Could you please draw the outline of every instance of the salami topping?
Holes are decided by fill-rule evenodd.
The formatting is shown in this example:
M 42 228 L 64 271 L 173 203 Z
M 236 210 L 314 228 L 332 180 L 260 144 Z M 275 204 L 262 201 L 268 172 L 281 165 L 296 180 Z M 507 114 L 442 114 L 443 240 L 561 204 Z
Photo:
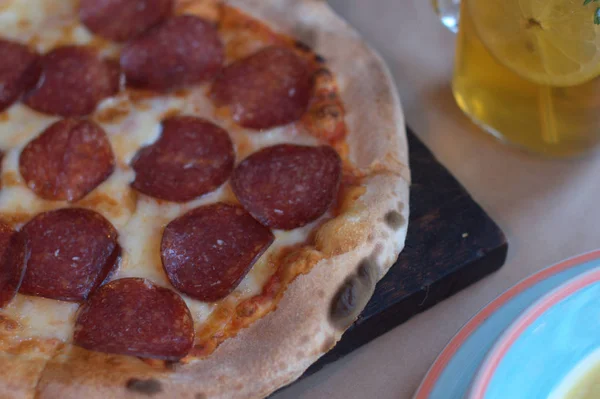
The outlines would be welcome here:
M 214 26 L 209 22 L 191 15 L 182 15 L 171 18 L 130 42 L 122 51 L 120 61 L 129 85 L 136 87 L 161 91 L 165 91 L 204 81 L 215 75 L 220 69 L 224 59 L 223 45 Z
M 322 216 L 334 201 L 341 181 L 341 160 L 335 150 L 328 146 L 314 147 L 283 144 L 265 148 L 251 155 L 238 165 L 232 176 L 232 188 L 243 207 L 255 218 L 263 224 L 273 228 L 289 230 L 302 226 Z
M 118 263 L 120 255 L 120 248 L 117 241 L 118 233 L 109 221 L 95 211 L 79 208 L 65 208 L 39 214 L 26 224 L 21 230 L 31 251 L 20 292 L 25 294 L 69 301 L 80 301 L 86 299 L 91 292 L 101 284 Z
M 133 168 L 136 172 L 136 178 L 131 187 L 147 195 L 164 200 L 179 202 L 185 202 L 214 190 L 227 180 L 233 169 L 235 156 L 232 143 L 226 131 L 207 121 L 196 117 L 187 116 L 170 118 L 163 122 L 163 131 L 158 141 L 151 145 L 140 150 L 132 164 Z
M 9 303 L 16 294 L 21 284 L 25 270 L 25 264 L 29 255 L 29 252 L 22 235 L 16 232 L 9 226 L 0 221 L 0 309 Z
M 26 96 L 25 103 L 34 110 L 47 114 L 67 117 L 82 116 L 92 113 L 101 100 L 116 93 L 119 87 L 119 80 L 112 64 L 98 58 L 93 50 L 85 47 L 71 46 L 57 48 L 46 54 L 41 59 L 42 76 L 38 87 Z
M 281 47 L 272 46 L 264 49 L 248 57 L 235 62 L 224 69 L 212 86 L 211 97 L 217 107 L 228 106 L 235 122 L 242 126 L 254 129 L 264 129 L 289 123 L 298 120 L 306 110 L 312 93 L 312 78 L 310 69 L 306 62 L 291 50 Z
M 161 253 L 163 266 L 170 281 L 178 290 L 202 301 L 214 301 L 224 298 L 235 289 L 252 266 L 273 242 L 274 236 L 270 230 L 259 223 L 240 207 L 221 203 L 217 203 L 194 209 L 169 223 L 164 231 L 161 244 Z
M 192 347 L 194 338 L 193 320 L 189 310 L 180 296 L 171 290 L 156 285 L 148 280 L 140 278 L 125 278 L 110 282 L 98 289 L 82 307 L 76 322 L 74 336 L 74 343 L 90 350 L 134 356 L 155 358 L 175 361 L 185 356 Z
M 17 43 L 0 39 L 0 72 L 0 111 L 4 110 L 14 103 L 23 93 L 33 87 L 37 81 L 40 73 L 38 61 L 39 56 L 24 45 Z
M 173 0 L 81 0 L 80 4 L 79 13 L 80 18 L 85 25 L 93 32 L 108 39 L 118 41 L 124 41 L 129 40 L 147 30 L 158 23 L 171 14 L 173 7 Z
M 115 161 L 109 140 L 101 127 L 91 121 L 71 119 L 64 119 L 53 124 L 24 148 L 19 159 L 21 174 L 28 185 L 38 196 L 50 200 L 59 200 L 76 201 L 82 198 L 110 176 L 114 168 Z

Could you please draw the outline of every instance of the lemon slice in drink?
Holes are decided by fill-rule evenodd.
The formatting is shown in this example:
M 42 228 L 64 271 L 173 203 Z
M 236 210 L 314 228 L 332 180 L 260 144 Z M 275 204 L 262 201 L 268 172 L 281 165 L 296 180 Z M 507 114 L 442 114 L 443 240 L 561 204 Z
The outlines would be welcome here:
M 587 6 L 583 5 L 583 0 L 468 0 L 468 10 L 481 40 L 497 60 L 524 78 L 539 84 L 554 86 L 571 86 L 586 82 L 600 74 L 600 26 L 594 24 L 594 13 L 598 3 L 592 3 Z

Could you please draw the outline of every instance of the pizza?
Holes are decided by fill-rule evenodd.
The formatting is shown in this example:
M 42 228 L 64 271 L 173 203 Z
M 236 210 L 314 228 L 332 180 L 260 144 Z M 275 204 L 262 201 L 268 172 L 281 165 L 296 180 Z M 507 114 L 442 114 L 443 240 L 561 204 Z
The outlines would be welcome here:
M 394 262 L 403 246 L 407 228 L 409 173 L 403 115 L 389 73 L 380 58 L 320 0 L 6 0 L 0 3 L 0 147 L 2 164 L 0 198 L 0 397 L 73 398 L 167 397 L 190 398 L 263 397 L 300 376 L 309 365 L 334 346 L 367 303 L 377 282 Z

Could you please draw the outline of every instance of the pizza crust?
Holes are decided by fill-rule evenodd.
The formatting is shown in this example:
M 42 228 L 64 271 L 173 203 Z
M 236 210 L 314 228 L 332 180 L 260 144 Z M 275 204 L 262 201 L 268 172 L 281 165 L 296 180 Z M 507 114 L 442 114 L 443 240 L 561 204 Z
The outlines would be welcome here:
M 48 363 L 21 358 L 9 360 L 15 369 L 14 384 L 6 387 L 6 397 L 67 398 L 113 398 L 143 396 L 158 398 L 234 398 L 263 397 L 297 378 L 316 360 L 335 345 L 344 331 L 356 318 L 371 296 L 376 283 L 392 265 L 403 247 L 407 228 L 410 175 L 403 115 L 391 76 L 380 57 L 369 48 L 349 26 L 333 13 L 324 2 L 317 0 L 232 0 L 228 3 L 264 21 L 278 31 L 296 37 L 325 57 L 337 80 L 346 111 L 350 157 L 364 177 L 359 199 L 343 207 L 341 215 L 323 225 L 317 235 L 315 246 L 323 257 L 307 274 L 299 276 L 288 287 L 276 310 L 224 342 L 208 358 L 166 368 L 136 358 L 91 352 L 69 345 L 63 346 Z M 33 384 L 32 375 L 40 378 Z M 7 360 L 1 358 L 0 369 Z

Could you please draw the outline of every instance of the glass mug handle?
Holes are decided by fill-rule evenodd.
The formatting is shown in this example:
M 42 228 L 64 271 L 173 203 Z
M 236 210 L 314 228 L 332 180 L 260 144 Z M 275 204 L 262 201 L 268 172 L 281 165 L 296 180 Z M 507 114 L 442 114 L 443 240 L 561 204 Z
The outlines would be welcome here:
M 460 0 L 432 0 L 432 4 L 442 23 L 450 30 L 455 33 L 458 31 L 458 27 L 460 12 Z

